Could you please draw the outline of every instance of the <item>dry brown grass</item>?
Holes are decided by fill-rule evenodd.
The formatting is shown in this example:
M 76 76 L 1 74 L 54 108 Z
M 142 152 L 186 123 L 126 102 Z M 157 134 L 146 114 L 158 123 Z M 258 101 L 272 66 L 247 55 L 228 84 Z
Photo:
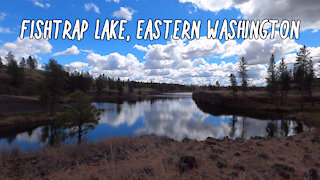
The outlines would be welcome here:
M 317 163 L 320 159 L 319 150 L 320 140 L 319 138 L 320 132 L 316 131 L 311 133 L 305 133 L 282 139 L 270 139 L 234 140 L 217 140 L 211 139 L 204 142 L 199 142 L 191 140 L 187 140 L 182 142 L 173 141 L 167 138 L 152 135 L 133 138 L 119 138 L 111 139 L 91 144 L 73 145 L 65 147 L 46 148 L 38 152 L 8 156 L 0 162 L 0 173 L 3 178 L 26 179 L 41 179 L 47 177 L 51 179 L 216 179 L 229 179 L 236 175 L 236 179 L 283 179 L 284 175 L 289 175 L 291 179 L 303 179 L 309 171 L 313 169 L 320 173 L 320 169 Z M 178 168 L 179 158 L 186 155 L 195 157 L 199 167 L 180 174 Z M 220 167 L 219 163 L 226 164 Z M 275 169 L 274 167 L 280 167 L 280 170 Z M 265 154 L 269 157 L 264 159 Z M 291 172 L 290 168 L 295 170 Z M 5 167 L 1 166 L 6 163 Z

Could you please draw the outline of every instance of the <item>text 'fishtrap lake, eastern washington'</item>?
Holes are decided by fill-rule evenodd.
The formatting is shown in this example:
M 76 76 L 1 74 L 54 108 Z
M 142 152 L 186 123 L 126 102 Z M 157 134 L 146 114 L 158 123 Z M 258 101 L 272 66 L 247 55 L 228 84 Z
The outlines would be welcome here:
M 180 140 L 187 138 L 199 140 L 204 140 L 208 137 L 212 137 L 220 139 L 226 136 L 233 138 L 241 138 L 248 139 L 255 136 L 270 137 L 280 137 L 293 135 L 300 132 L 309 130 L 311 129 L 298 122 L 283 120 L 260 120 L 248 117 L 230 116 L 214 116 L 204 112 L 198 108 L 192 97 L 192 93 L 169 93 L 155 96 L 148 100 L 131 103 L 116 104 L 114 103 L 93 103 L 101 112 L 99 124 L 82 137 L 82 142 L 94 142 L 105 139 L 115 137 L 131 137 L 148 134 L 154 134 Z M 72 137 L 68 136 L 68 130 L 64 130 L 52 125 L 42 125 L 40 126 L 33 126 L 16 128 L 5 128 L 0 130 L 0 148 L 10 151 L 11 149 L 16 147 L 25 152 L 38 150 L 48 145 L 77 143 L 78 137 Z

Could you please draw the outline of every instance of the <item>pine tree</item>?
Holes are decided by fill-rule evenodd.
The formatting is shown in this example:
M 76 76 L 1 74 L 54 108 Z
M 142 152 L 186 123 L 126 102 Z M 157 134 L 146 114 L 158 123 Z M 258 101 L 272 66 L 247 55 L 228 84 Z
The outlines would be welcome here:
M 64 70 L 63 66 L 59 64 L 56 60 L 52 59 L 50 59 L 48 64 L 46 64 L 44 68 L 46 69 L 44 83 L 45 87 L 45 91 L 44 96 L 47 99 L 43 99 L 49 103 L 50 111 L 50 115 L 55 115 L 56 111 L 56 105 L 59 97 L 63 95 L 65 91 L 66 81 L 67 81 L 68 73 Z
M 17 85 L 21 83 L 22 83 L 23 79 L 24 79 L 24 75 L 23 71 L 19 67 L 17 61 L 15 59 L 14 54 L 13 56 L 12 52 L 9 52 L 6 57 L 5 57 L 8 63 L 7 66 L 7 72 L 8 74 L 11 78 L 11 82 L 13 85 Z
M 241 79 L 242 87 L 243 92 L 245 93 L 247 89 L 248 83 L 247 66 L 247 62 L 245 58 L 243 57 L 242 56 L 239 62 L 239 72 L 238 72 Z
M 287 99 L 287 95 L 290 88 L 290 81 L 291 77 L 290 76 L 290 72 L 289 72 L 286 64 L 284 60 L 284 58 L 282 58 L 281 62 L 280 60 L 279 71 L 279 78 L 281 89 L 281 104 L 285 103 L 286 105 Z
M 233 74 L 232 74 L 228 77 L 230 77 L 231 86 L 233 93 L 233 95 L 237 95 L 236 94 L 238 90 L 236 79 L 236 76 Z
M 30 71 L 36 69 L 36 68 L 38 65 L 38 63 L 36 59 L 31 56 L 29 56 L 27 60 L 27 63 L 30 69 Z
M 276 100 L 277 96 L 277 80 L 276 73 L 275 68 L 276 70 L 275 62 L 275 58 L 273 53 L 272 56 L 270 58 L 268 69 L 268 77 L 266 78 L 267 82 L 267 87 L 269 96 L 271 97 L 273 101 Z
M 60 118 L 63 122 L 63 126 L 65 126 L 65 128 L 69 130 L 69 134 L 71 137 L 76 136 L 78 137 L 78 144 L 81 144 L 83 136 L 88 133 L 89 130 L 92 129 L 98 124 L 100 112 L 97 110 L 95 106 L 91 104 L 89 97 L 85 96 L 87 95 L 81 91 L 77 91 L 69 95 L 65 102 L 67 104 L 71 107 L 67 108 L 60 116 Z
M 306 85 L 306 89 L 312 102 L 312 106 L 314 106 L 314 99 L 312 93 L 313 84 L 315 76 L 313 64 L 312 58 L 310 58 L 307 63 L 306 72 L 307 70 L 306 75 L 306 81 L 305 79 Z
M 312 62 L 311 60 L 310 53 L 307 49 L 306 46 L 303 46 L 297 54 L 296 62 L 294 65 L 294 78 L 298 86 L 300 95 L 300 100 L 301 108 L 303 111 L 304 105 L 304 99 L 306 88 L 307 90 L 306 83 L 307 83 L 306 81 L 308 74 L 308 63 Z
M 104 77 L 103 75 L 99 75 L 99 76 L 96 80 L 96 86 L 98 95 L 100 95 L 103 91 L 104 86 L 105 88 Z
M 19 67 L 24 69 L 26 65 L 25 57 L 24 59 L 23 56 L 19 64 Z
M 3 66 L 2 58 L 0 56 L 0 68 L 4 67 Z
M 216 87 L 220 87 L 220 85 L 219 81 L 216 81 Z

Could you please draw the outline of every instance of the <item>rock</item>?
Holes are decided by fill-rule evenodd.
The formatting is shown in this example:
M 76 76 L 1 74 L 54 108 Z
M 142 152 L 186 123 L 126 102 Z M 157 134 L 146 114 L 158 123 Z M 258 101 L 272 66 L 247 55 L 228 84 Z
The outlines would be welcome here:
M 37 163 L 37 159 L 36 158 L 32 158 L 31 160 L 31 164 L 36 164 Z
M 181 173 L 183 173 L 187 171 L 198 167 L 198 165 L 195 157 L 189 156 L 184 156 L 182 157 L 181 157 L 178 164 L 180 174 Z
M 211 154 L 210 156 L 209 154 L 209 158 L 213 160 L 216 160 L 220 157 L 216 154 Z
M 309 180 L 318 180 L 319 178 L 317 171 L 317 170 L 314 169 L 310 169 L 309 171 L 305 173 L 305 178 Z
M 153 167 L 149 166 L 145 166 L 143 169 L 144 172 L 149 175 L 154 176 L 154 172 Z
M 238 179 L 239 173 L 235 172 L 232 172 L 229 176 L 229 180 L 233 180 Z
M 262 147 L 264 145 L 260 142 L 256 142 L 256 145 Z
M 233 167 L 233 168 L 239 170 L 244 171 L 247 169 L 245 167 L 239 164 L 235 164 Z
M 318 143 L 319 145 L 320 142 L 320 138 L 318 137 L 313 137 L 311 140 L 312 143 Z
M 277 163 L 273 165 L 272 168 L 273 169 L 274 169 L 277 174 L 283 178 L 288 179 L 290 179 L 290 173 L 294 173 L 295 171 L 295 169 L 286 165 L 281 164 L 277 164 Z
M 233 154 L 235 155 L 233 156 L 239 157 L 241 154 L 239 152 L 237 152 Z
M 226 160 L 220 159 L 216 164 L 218 168 L 223 169 L 221 168 L 226 168 L 227 167 L 227 163 L 224 161 Z
M 184 143 L 187 143 L 191 141 L 189 138 L 185 138 L 181 141 Z
M 231 139 L 227 136 L 226 135 L 223 139 L 223 141 L 227 141 Z
M 205 140 L 205 143 L 208 145 L 216 145 L 217 143 L 216 144 L 216 139 L 209 137 Z
M 264 137 L 256 136 L 255 137 L 251 137 L 251 139 L 256 140 L 264 140 L 265 138 Z
M 43 176 L 41 177 L 48 175 L 49 174 L 48 170 L 45 169 L 40 171 L 40 176 Z

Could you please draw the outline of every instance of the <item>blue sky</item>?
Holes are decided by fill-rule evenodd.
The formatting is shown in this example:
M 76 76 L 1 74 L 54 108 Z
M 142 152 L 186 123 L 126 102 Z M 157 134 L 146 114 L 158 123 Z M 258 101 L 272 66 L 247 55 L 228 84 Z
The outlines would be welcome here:
M 0 56 L 4 57 L 8 51 L 12 51 L 17 56 L 17 60 L 24 56 L 33 55 L 38 59 L 40 64 L 45 64 L 49 58 L 53 58 L 63 65 L 73 70 L 82 70 L 91 72 L 94 76 L 103 73 L 108 76 L 145 81 L 170 82 L 188 84 L 213 84 L 217 79 L 222 84 L 228 85 L 228 76 L 232 73 L 237 74 L 237 62 L 239 57 L 245 56 L 250 64 L 249 75 L 251 85 L 263 85 L 265 80 L 267 63 L 271 53 L 275 53 L 277 59 L 284 57 L 289 65 L 294 63 L 296 51 L 303 45 L 307 45 L 313 57 L 317 74 L 319 76 L 320 43 L 320 2 L 316 0 L 301 1 L 297 0 L 203 0 L 70 0 L 16 0 L 14 1 L 3 1 L 0 5 Z M 283 40 L 277 37 L 273 40 L 248 40 L 236 39 L 227 41 L 211 40 L 206 39 L 206 20 L 238 19 L 261 20 L 266 18 L 275 19 L 301 20 L 301 31 L 299 40 Z M 70 20 L 73 24 L 76 19 L 86 19 L 89 23 L 89 28 L 85 35 L 83 40 L 63 40 L 61 36 L 62 30 L 57 40 L 38 40 L 26 38 L 18 41 L 22 19 L 36 19 L 49 20 L 55 19 Z M 161 27 L 162 35 L 159 40 L 149 41 L 135 39 L 137 20 L 141 19 L 163 19 L 202 20 L 201 38 L 197 40 L 165 40 L 163 36 L 165 26 Z M 103 23 L 105 19 L 127 19 L 125 35 L 129 34 L 131 38 L 130 42 L 119 40 L 94 40 L 95 21 L 98 17 Z M 27 37 L 29 31 L 25 31 Z

